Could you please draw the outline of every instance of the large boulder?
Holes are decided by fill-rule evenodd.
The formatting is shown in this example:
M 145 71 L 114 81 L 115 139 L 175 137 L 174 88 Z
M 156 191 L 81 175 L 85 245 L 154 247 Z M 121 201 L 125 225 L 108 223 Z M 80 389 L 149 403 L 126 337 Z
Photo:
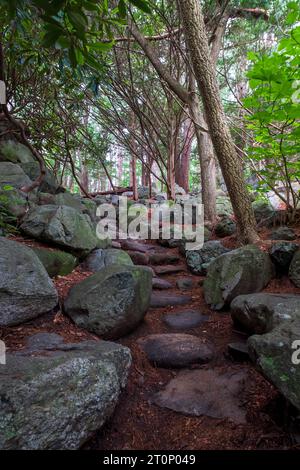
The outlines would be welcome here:
M 287 273 L 295 252 L 297 251 L 299 247 L 296 243 L 286 242 L 278 242 L 273 244 L 269 252 L 272 260 L 274 263 L 276 268 L 277 274 L 281 275 Z
M 90 224 L 86 219 L 85 216 L 73 208 L 66 206 L 45 205 L 39 206 L 29 211 L 26 215 L 21 225 L 21 229 L 26 235 L 43 241 L 50 242 L 65 248 L 74 254 L 79 256 L 87 254 L 97 247 L 98 240 Z
M 21 167 L 17 164 L 9 162 L 0 162 L 0 188 L 5 189 L 8 185 L 14 188 L 19 189 L 23 187 L 28 186 L 32 183 L 31 179 L 27 176 Z
M 73 271 L 77 264 L 77 258 L 72 255 L 72 254 L 59 250 L 50 249 L 37 247 L 32 247 L 33 250 L 40 260 L 44 266 L 47 272 L 50 277 L 63 276 L 67 275 Z
M 207 268 L 211 262 L 219 256 L 223 254 L 228 252 L 229 250 L 224 247 L 220 241 L 208 241 L 204 243 L 202 248 L 198 250 L 190 250 L 186 251 L 186 260 L 188 267 L 193 274 L 201 275 L 206 273 Z
M 221 309 L 239 295 L 257 292 L 261 291 L 268 283 L 272 277 L 274 269 L 269 255 L 261 250 L 256 245 L 248 245 L 224 254 L 220 256 L 210 263 L 207 272 L 207 277 L 204 282 L 204 294 L 206 302 L 213 308 L 217 310 Z
M 296 287 L 300 287 L 300 249 L 296 251 L 292 259 L 289 269 L 289 277 Z
M 35 161 L 33 156 L 30 150 L 23 144 L 13 140 L 9 140 L 1 141 L 0 146 L 0 161 L 4 161 L 14 163 L 30 163 Z
M 296 295 L 284 294 L 256 293 L 257 294 L 240 295 L 233 300 L 230 307 L 231 311 L 231 315 L 234 322 L 240 325 L 250 333 L 262 334 L 270 331 L 279 323 L 284 319 L 290 319 L 296 311 L 300 311 L 300 296 Z
M 103 268 L 108 267 L 114 264 L 120 266 L 126 265 L 133 266 L 133 263 L 129 255 L 125 251 L 118 249 L 110 248 L 112 249 L 98 249 L 89 254 L 87 258 L 84 261 L 84 268 L 92 272 L 100 272 Z
M 87 341 L 82 343 L 70 344 L 55 344 L 52 351 L 47 348 L 47 355 L 31 357 L 25 352 L 21 355 L 7 354 L 6 365 L 0 368 L 0 447 L 4 450 L 71 450 L 80 448 L 106 421 L 112 414 L 118 401 L 121 390 L 125 386 L 132 357 L 128 348 L 113 343 L 101 341 Z
M 279 390 L 290 403 L 300 410 L 300 391 L 299 387 L 300 379 L 299 356 L 300 320 L 300 315 L 299 300 L 292 300 L 282 303 L 279 300 L 278 306 L 274 306 L 273 322 L 268 324 L 272 330 L 264 334 L 251 336 L 248 341 L 248 349 L 251 357 L 265 377 Z M 270 325 L 273 324 L 273 329 Z
M 55 194 L 59 189 L 60 186 L 53 172 L 46 167 L 46 172 L 39 186 L 39 190 L 43 192 Z M 21 166 L 25 174 L 33 181 L 39 177 L 40 173 L 40 167 L 39 163 L 34 161 L 35 162 L 23 163 L 22 162 Z
M 80 199 L 76 198 L 73 194 L 66 192 L 64 193 L 60 193 L 55 195 L 54 198 L 54 204 L 57 205 L 63 205 L 71 207 L 81 212 L 83 207 L 82 206 Z
M 4 189 L 5 185 L 0 190 L 0 203 L 3 208 L 7 214 L 7 218 L 21 219 L 25 215 L 29 208 L 34 207 L 38 201 L 37 196 L 35 192 L 25 193 L 18 189 L 12 187 Z
M 0 237 L 0 326 L 7 326 L 16 325 L 25 322 L 53 309 L 56 305 L 58 301 L 58 295 L 43 265 L 33 251 L 29 248 L 16 242 Z
M 218 216 L 222 217 L 227 216 L 231 216 L 233 213 L 232 204 L 231 206 L 230 198 L 225 196 L 218 196 L 216 199 L 216 211 Z
M 65 311 L 73 320 L 77 325 L 100 336 L 111 339 L 116 339 L 121 337 L 132 331 L 143 319 L 149 307 L 152 288 L 152 272 L 148 268 L 131 266 L 121 266 L 113 265 L 100 271 L 72 287 L 66 300 L 64 307 Z
M 215 228 L 215 233 L 218 237 L 223 238 L 231 235 L 235 233 L 236 231 L 236 225 L 234 221 L 229 217 L 225 216 L 218 222 Z
M 273 240 L 283 240 L 292 241 L 296 239 L 297 237 L 297 235 L 294 230 L 286 226 L 282 226 L 273 230 L 270 237 Z
M 255 218 L 258 224 L 259 223 L 264 221 L 266 222 L 272 220 L 275 214 L 275 211 L 272 205 L 268 201 L 264 200 L 257 200 L 252 203 L 252 207 L 254 212 Z

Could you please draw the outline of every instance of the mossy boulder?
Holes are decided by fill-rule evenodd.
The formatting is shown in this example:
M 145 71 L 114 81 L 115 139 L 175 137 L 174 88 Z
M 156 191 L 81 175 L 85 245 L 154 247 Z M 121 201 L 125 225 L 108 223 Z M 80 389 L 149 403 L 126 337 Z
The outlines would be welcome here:
M 74 254 L 80 256 L 86 255 L 97 247 L 98 239 L 90 224 L 86 219 L 85 216 L 73 208 L 66 206 L 45 205 L 39 206 L 29 211 L 24 218 L 20 228 L 27 235 L 39 240 L 52 243 L 64 248 Z
M 251 336 L 248 341 L 248 348 L 250 356 L 264 376 L 268 380 L 277 388 L 288 401 L 300 411 L 300 390 L 299 386 L 300 380 L 299 351 L 300 325 L 300 318 L 299 299 L 298 304 L 294 300 L 294 308 L 286 309 L 286 303 L 284 306 L 279 304 L 275 309 L 273 324 L 273 329 L 265 334 Z
M 0 162 L 0 189 L 5 187 L 10 186 L 14 188 L 19 189 L 25 186 L 29 186 L 33 181 L 28 177 L 20 166 L 16 164 L 9 162 Z
M 64 305 L 64 309 L 67 315 L 69 315 L 78 326 L 98 335 L 105 338 L 114 339 L 120 338 L 133 330 L 143 319 L 150 305 L 150 299 L 152 288 L 152 273 L 150 269 L 142 267 L 130 266 L 121 266 L 113 265 L 100 271 L 72 287 L 66 300 Z
M 268 283 L 271 279 L 274 273 L 274 269 L 269 255 L 261 250 L 256 245 L 248 245 L 224 254 L 220 256 L 210 263 L 207 270 L 207 277 L 204 282 L 204 294 L 206 302 L 213 308 L 217 310 L 221 309 L 239 295 L 257 292 L 261 291 Z
M 223 254 L 228 252 L 229 250 L 224 247 L 220 241 L 213 240 L 204 243 L 202 248 L 198 250 L 187 250 L 185 254 L 186 254 L 186 259 L 187 265 L 190 270 L 193 274 L 201 275 L 205 274 L 208 266 L 211 262 L 219 256 Z
M 9 326 L 23 323 L 51 310 L 55 307 L 58 301 L 58 296 L 55 288 L 40 260 L 32 250 L 24 245 L 0 236 L 0 326 Z
M 13 140 L 9 140 L 1 141 L 0 146 L 0 161 L 4 161 L 14 163 L 30 163 L 35 161 L 34 157 L 29 149 L 23 144 Z
M 85 259 L 83 264 L 85 269 L 92 272 L 100 272 L 103 268 L 108 267 L 112 265 L 116 265 L 120 266 L 125 265 L 133 266 L 133 263 L 129 255 L 125 251 L 118 249 L 110 248 L 112 249 L 98 249 L 89 254 L 87 258 Z
M 298 250 L 297 250 L 293 256 L 289 269 L 289 277 L 293 283 L 296 287 L 300 287 L 300 249 Z
M 33 250 L 40 260 L 44 266 L 50 277 L 63 276 L 67 275 L 72 272 L 75 268 L 77 264 L 78 260 L 72 254 L 57 250 L 37 247 L 33 247 Z
M 54 194 L 58 191 L 60 186 L 54 174 L 50 169 L 46 168 L 46 173 L 40 185 L 39 186 L 39 190 L 46 193 Z M 33 181 L 39 177 L 40 173 L 40 166 L 38 162 L 34 161 L 33 162 L 23 163 L 22 162 L 21 166 L 26 175 Z
M 56 344 L 53 351 L 41 352 L 30 358 L 30 351 L 23 351 L 21 355 L 7 354 L 6 366 L 2 365 L 0 369 L 0 394 L 1 398 L 0 417 L 0 447 L 4 450 L 74 450 L 79 448 L 111 417 L 119 398 L 122 389 L 126 383 L 131 361 L 130 349 L 117 344 L 101 341 L 86 341 L 81 343 L 71 344 Z

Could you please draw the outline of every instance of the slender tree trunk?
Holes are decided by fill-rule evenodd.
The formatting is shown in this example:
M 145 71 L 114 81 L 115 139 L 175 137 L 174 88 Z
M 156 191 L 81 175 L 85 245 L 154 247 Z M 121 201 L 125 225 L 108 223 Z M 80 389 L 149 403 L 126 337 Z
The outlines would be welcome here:
M 210 135 L 206 132 L 202 132 L 200 127 L 195 124 L 195 130 L 197 141 L 200 164 L 201 176 L 201 185 L 202 203 L 204 207 L 204 220 L 213 224 L 215 223 L 216 219 L 216 168 L 214 151 Z M 190 109 L 194 122 L 198 123 L 203 127 L 207 126 L 200 109 L 198 97 L 195 93 L 190 102 Z
M 226 118 L 221 100 L 216 75 L 210 55 L 208 40 L 206 33 L 204 20 L 199 0 L 180 0 L 180 5 L 187 45 L 198 85 L 203 101 L 205 113 L 215 152 L 219 162 L 230 197 L 237 223 L 240 240 L 245 243 L 251 243 L 258 240 L 258 236 L 256 230 L 256 224 L 250 198 L 244 181 L 241 163 L 237 154 L 229 128 L 226 122 Z

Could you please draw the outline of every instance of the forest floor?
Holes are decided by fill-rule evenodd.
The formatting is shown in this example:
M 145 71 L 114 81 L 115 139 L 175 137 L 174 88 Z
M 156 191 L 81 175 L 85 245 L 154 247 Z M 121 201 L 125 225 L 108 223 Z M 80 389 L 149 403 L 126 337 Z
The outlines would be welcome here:
M 174 288 L 162 292 L 169 294 L 188 295 L 192 297 L 191 302 L 182 306 L 171 306 L 160 308 L 149 308 L 144 321 L 132 334 L 116 341 L 130 348 L 133 358 L 133 363 L 126 388 L 123 392 L 112 417 L 105 425 L 83 448 L 87 449 L 110 450 L 202 450 L 245 449 L 282 449 L 299 448 L 286 423 L 286 405 L 282 397 L 260 374 L 249 360 L 236 360 L 227 352 L 228 344 L 234 342 L 246 342 L 247 338 L 246 334 L 235 329 L 228 311 L 217 312 L 211 311 L 205 303 L 201 284 L 204 278 L 192 275 L 186 268 L 184 272 L 159 276 L 173 284 Z M 218 419 L 205 416 L 189 416 L 155 405 L 152 400 L 153 396 L 165 387 L 169 381 L 178 374 L 178 370 L 159 368 L 151 364 L 137 342 L 139 338 L 158 333 L 175 333 L 162 320 L 163 314 L 194 309 L 208 316 L 208 320 L 196 328 L 179 331 L 197 336 L 214 345 L 215 357 L 211 363 L 202 366 L 196 365 L 191 369 L 213 369 L 219 371 L 245 371 L 248 376 L 243 402 L 246 413 L 246 423 L 238 424 L 228 419 Z M 0 339 L 4 340 L 9 350 L 24 349 L 28 336 L 43 331 L 59 333 L 67 343 L 99 338 L 77 327 L 59 309 L 21 326 L 0 329 Z M 61 302 L 67 294 L 70 287 L 91 274 L 83 271 L 79 267 L 69 275 L 55 279 Z M 300 289 L 294 288 L 287 278 L 273 280 L 265 290 L 269 292 L 277 292 L 300 293 Z M 183 291 L 176 288 L 176 280 L 189 277 L 194 282 L 191 290 Z M 155 253 L 178 254 L 178 249 L 170 249 L 155 245 Z M 234 247 L 236 243 L 234 237 L 222 240 L 225 245 Z M 19 237 L 13 238 L 30 246 L 38 243 Z M 267 232 L 262 234 L 267 239 Z

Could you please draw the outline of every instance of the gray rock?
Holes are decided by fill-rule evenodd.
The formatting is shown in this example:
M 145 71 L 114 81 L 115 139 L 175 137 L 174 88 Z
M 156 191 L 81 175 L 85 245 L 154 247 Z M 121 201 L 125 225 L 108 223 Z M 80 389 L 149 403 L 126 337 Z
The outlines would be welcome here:
M 300 250 L 296 251 L 292 259 L 289 269 L 289 277 L 296 287 L 300 287 Z
M 13 140 L 8 140 L 4 141 L 1 141 L 0 148 L 0 161 L 4 161 L 14 163 L 26 163 L 35 162 L 34 157 L 29 149 L 23 144 Z
M 168 313 L 164 315 L 163 320 L 166 325 L 172 328 L 180 330 L 189 329 L 195 328 L 208 320 L 208 316 L 202 315 L 199 311 L 191 310 L 181 311 L 172 313 Z
M 165 294 L 154 292 L 153 293 L 151 297 L 151 307 L 155 308 L 159 308 L 164 307 L 176 305 L 184 305 L 189 303 L 192 301 L 192 297 L 188 295 L 169 294 Z
M 300 378 L 300 370 L 298 362 L 299 356 L 300 319 L 299 300 L 298 304 L 288 310 L 285 304 L 277 307 L 273 316 L 273 329 L 265 334 L 251 336 L 248 341 L 249 354 L 262 373 L 283 395 L 295 407 L 300 411 L 300 392 L 299 388 Z
M 155 334 L 147 336 L 138 340 L 138 343 L 145 352 L 150 362 L 153 363 L 159 367 L 172 368 L 179 368 L 186 367 L 197 362 L 201 364 L 207 363 L 213 359 L 214 353 L 212 346 L 204 342 L 199 338 L 192 335 L 177 333 L 172 333 L 170 334 Z
M 192 289 L 193 285 L 193 280 L 190 278 L 180 278 L 182 279 L 178 279 L 176 282 L 177 287 L 181 290 L 188 290 Z
M 117 403 L 121 390 L 125 385 L 131 361 L 130 351 L 123 346 L 107 342 L 88 341 L 74 344 L 65 351 L 61 345 L 61 351 L 48 352 L 46 356 L 30 357 L 7 354 L 7 366 L 0 366 L 0 394 L 1 398 L 0 417 L 0 447 L 4 450 L 68 450 L 77 449 L 100 428 L 112 414 Z
M 32 183 L 31 179 L 27 176 L 21 167 L 17 164 L 12 163 L 8 162 L 0 162 L 0 188 L 4 189 L 7 185 L 17 189 L 28 186 Z
M 243 406 L 243 396 L 248 378 L 247 373 L 243 370 L 239 371 L 229 370 L 223 373 L 213 369 L 205 370 L 181 371 L 177 376 L 168 383 L 165 389 L 155 395 L 153 402 L 161 407 L 170 409 L 185 415 L 200 416 L 204 415 L 217 419 L 228 419 L 238 424 L 246 424 L 246 410 Z
M 66 300 L 64 306 L 66 314 L 69 315 L 78 326 L 103 337 L 113 339 L 120 338 L 133 330 L 143 319 L 150 305 L 150 298 L 152 287 L 152 274 L 149 269 L 142 267 L 113 265 L 100 271 L 72 287 Z
M 41 332 L 33 335 L 28 338 L 26 343 L 28 352 L 43 351 L 57 349 L 63 344 L 64 340 L 60 335 L 53 333 Z
M 5 213 L 2 216 L 5 222 L 9 223 L 15 219 L 21 219 L 26 213 L 29 209 L 34 207 L 38 201 L 37 196 L 35 192 L 25 193 L 18 189 L 11 187 L 11 189 L 4 189 L 5 185 L 0 186 L 0 194 L 1 206 L 4 208 L 7 215 L 4 215 Z
M 217 215 L 221 217 L 226 216 L 231 216 L 233 213 L 232 205 L 231 204 L 230 199 L 229 197 L 219 196 L 216 199 L 216 209 Z
M 208 266 L 213 260 L 223 254 L 228 252 L 229 250 L 224 247 L 220 241 L 209 241 L 204 243 L 202 248 L 199 250 L 192 250 L 186 251 L 186 260 L 188 267 L 193 274 L 201 275 L 205 274 Z
M 298 244 L 287 242 L 277 242 L 272 246 L 270 250 L 270 254 L 271 258 L 275 265 L 278 274 L 282 274 L 287 273 L 294 254 L 298 250 L 299 246 Z
M 87 254 L 97 247 L 98 240 L 90 225 L 82 214 L 70 207 L 65 206 L 46 205 L 39 206 L 29 211 L 25 217 L 21 226 L 21 230 L 27 235 L 36 239 L 52 243 L 65 248 L 76 255 L 82 255 Z
M 215 228 L 215 232 L 218 237 L 223 238 L 231 235 L 235 233 L 236 231 L 236 225 L 234 221 L 229 217 L 224 217 L 223 219 L 218 222 Z
M 111 248 L 113 249 L 98 249 L 89 254 L 87 258 L 84 261 L 83 265 L 86 270 L 93 272 L 100 272 L 103 268 L 108 267 L 113 265 L 126 266 L 133 266 L 133 263 L 130 257 L 125 251 L 117 249 Z
M 169 289 L 173 287 L 171 283 L 163 279 L 158 278 L 154 277 L 152 281 L 152 283 L 153 289 L 164 290 L 165 290 Z
M 46 193 L 50 193 L 55 194 L 58 190 L 60 186 L 53 172 L 46 167 L 46 173 L 40 185 L 39 186 L 39 190 Z M 40 166 L 38 162 L 34 161 L 35 162 L 23 163 L 22 162 L 21 166 L 25 174 L 33 181 L 39 177 L 40 173 Z
M 252 203 L 253 208 L 256 221 L 259 223 L 263 221 L 268 221 L 268 220 L 273 218 L 275 214 L 275 211 L 273 207 L 268 201 L 262 200 L 257 200 Z
M 273 266 L 269 255 L 253 245 L 248 245 L 224 254 L 220 256 L 210 263 L 207 272 L 207 277 L 204 282 L 204 295 L 207 303 L 217 310 L 221 309 L 239 295 L 258 292 L 266 286 L 273 276 Z
M 70 193 L 67 192 L 63 193 L 55 194 L 54 199 L 54 204 L 58 206 L 62 205 L 70 207 L 80 212 L 82 211 L 83 207 L 80 199 L 76 198 L 76 196 Z
M 275 240 L 285 240 L 292 241 L 296 239 L 298 237 L 297 236 L 293 229 L 290 228 L 286 226 L 283 226 L 273 230 L 271 234 L 270 239 Z
M 256 293 L 258 294 L 241 295 L 235 298 L 230 306 L 232 319 L 251 333 L 263 334 L 270 331 L 279 323 L 285 319 L 290 320 L 295 314 L 295 312 L 300 311 L 300 296 L 287 294 Z
M 147 186 L 142 186 L 138 187 L 138 198 L 141 199 L 148 199 L 150 195 L 149 187 Z
M 249 360 L 250 359 L 248 350 L 247 343 L 243 342 L 233 342 L 228 344 L 228 352 L 233 359 L 241 361 Z
M 149 254 L 149 258 L 150 264 L 157 265 L 178 263 L 180 261 L 180 257 L 176 254 L 170 253 L 155 253 L 155 252 Z
M 135 265 L 143 265 L 147 266 L 149 263 L 149 256 L 147 253 L 143 253 L 138 251 L 129 251 L 127 252 L 130 257 L 132 261 Z
M 58 296 L 53 284 L 39 259 L 31 249 L 19 243 L 0 237 L 0 326 L 10 326 L 19 324 L 25 322 L 51 310 L 55 307 L 58 301 Z
M 33 250 L 40 260 L 44 266 L 47 272 L 50 277 L 63 276 L 70 274 L 75 268 L 78 262 L 77 258 L 70 254 L 62 251 L 37 247 L 32 247 Z
M 185 270 L 185 266 L 181 265 L 163 265 L 161 266 L 154 266 L 154 272 L 158 275 L 164 275 L 177 273 Z

